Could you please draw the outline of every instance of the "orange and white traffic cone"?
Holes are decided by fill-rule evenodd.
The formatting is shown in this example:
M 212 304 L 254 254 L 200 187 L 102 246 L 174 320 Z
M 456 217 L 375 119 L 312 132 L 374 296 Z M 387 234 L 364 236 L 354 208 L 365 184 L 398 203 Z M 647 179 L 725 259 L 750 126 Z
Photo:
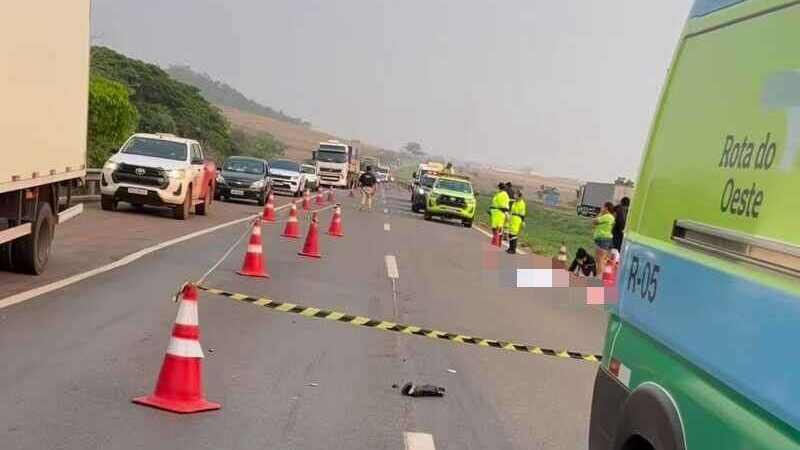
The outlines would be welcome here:
M 307 235 L 302 251 L 297 254 L 302 256 L 320 258 L 321 256 L 319 249 L 319 236 L 317 222 L 318 224 L 318 213 L 313 212 Z
M 491 246 L 500 247 L 502 247 L 502 240 L 501 235 L 498 229 L 493 229 L 493 233 L 491 242 Z
M 341 210 L 341 206 L 337 204 L 334 210 L 329 228 L 327 232 L 330 236 L 340 237 L 344 236 L 343 232 Z
M 312 208 L 311 203 L 310 192 L 308 188 L 306 188 L 303 195 L 302 208 L 303 210 L 310 211 Z
M 262 220 L 269 222 L 275 222 L 274 194 L 270 193 L 264 210 L 262 216 Z
M 132 402 L 176 413 L 192 413 L 219 409 L 221 405 L 209 401 L 204 398 L 202 386 L 202 360 L 204 356 L 199 340 L 200 334 L 198 318 L 198 298 L 196 286 L 188 284 L 184 288 L 181 302 L 154 393 L 148 396 L 132 398 Z
M 318 206 L 324 206 L 325 204 L 324 196 L 322 187 L 319 187 L 317 193 L 315 203 Z
M 617 264 L 613 261 L 607 260 L 604 266 L 602 277 L 603 288 L 616 288 L 617 268 Z
M 327 202 L 331 203 L 335 202 L 334 193 L 334 188 L 332 187 L 330 187 L 328 192 L 327 201 Z
M 296 239 L 300 237 L 300 233 L 298 221 L 298 217 L 297 208 L 295 204 L 291 204 L 289 216 L 285 227 L 282 236 L 283 237 Z
M 261 221 L 257 219 L 253 227 L 247 250 L 242 267 L 237 273 L 244 276 L 249 276 L 256 277 L 267 278 L 270 276 L 266 271 L 266 265 L 264 261 L 261 234 Z

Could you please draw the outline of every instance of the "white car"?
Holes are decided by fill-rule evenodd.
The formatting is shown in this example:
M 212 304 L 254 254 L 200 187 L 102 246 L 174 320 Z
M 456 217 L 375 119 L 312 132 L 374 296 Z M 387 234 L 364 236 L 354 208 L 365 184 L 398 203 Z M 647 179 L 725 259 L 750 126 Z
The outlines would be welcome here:
M 273 183 L 273 190 L 278 191 L 286 192 L 296 197 L 301 196 L 306 186 L 306 175 L 302 171 L 299 163 L 289 160 L 274 160 L 269 162 L 269 173 Z
M 306 186 L 311 189 L 315 189 L 318 185 L 318 170 L 315 165 L 307 164 L 302 164 L 301 167 L 302 172 L 305 174 L 306 182 Z
M 192 207 L 199 216 L 207 214 L 213 201 L 216 173 L 216 168 L 214 162 L 205 160 L 201 146 L 197 141 L 164 134 L 150 134 L 138 133 L 130 137 L 116 154 L 111 157 L 104 165 L 100 181 L 101 193 L 101 207 L 105 210 L 115 210 L 119 202 L 126 202 L 138 208 L 144 205 L 172 207 L 174 218 L 181 220 L 187 219 Z

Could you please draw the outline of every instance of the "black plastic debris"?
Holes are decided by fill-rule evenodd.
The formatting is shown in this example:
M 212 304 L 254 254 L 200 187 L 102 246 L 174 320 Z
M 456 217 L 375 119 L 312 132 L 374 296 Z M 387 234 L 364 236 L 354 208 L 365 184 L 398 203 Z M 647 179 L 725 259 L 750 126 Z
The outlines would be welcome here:
M 443 397 L 445 393 L 445 388 L 440 387 L 429 384 L 417 385 L 410 382 L 405 384 L 401 390 L 401 393 L 406 396 L 415 397 Z

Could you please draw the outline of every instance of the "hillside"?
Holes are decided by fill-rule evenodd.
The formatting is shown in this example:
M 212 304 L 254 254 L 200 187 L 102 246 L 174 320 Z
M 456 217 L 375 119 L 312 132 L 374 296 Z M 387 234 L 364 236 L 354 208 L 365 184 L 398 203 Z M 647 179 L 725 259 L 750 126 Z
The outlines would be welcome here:
M 283 145 L 268 134 L 260 132 L 246 133 L 233 127 L 214 105 L 201 96 L 197 88 L 174 79 L 158 66 L 130 58 L 105 47 L 93 47 L 91 55 L 91 73 L 93 81 L 108 80 L 119 85 L 122 90 L 127 89 L 138 119 L 133 131 L 172 133 L 201 141 L 212 156 L 223 159 L 232 154 L 241 154 L 269 158 L 280 155 Z M 92 162 L 103 161 L 113 147 L 120 145 L 126 136 L 116 136 L 113 142 L 108 142 L 108 148 L 102 149 L 106 154 L 97 155 Z M 106 117 L 112 114 L 114 102 L 106 102 L 107 111 L 90 111 L 90 116 Z M 90 127 L 90 138 L 93 131 Z
M 311 127 L 310 123 L 301 119 L 287 115 L 283 112 L 263 105 L 247 97 L 226 83 L 212 79 L 209 75 L 197 73 L 187 66 L 172 66 L 165 71 L 175 79 L 199 89 L 201 95 L 210 102 L 221 107 L 234 108 L 241 111 L 262 116 L 305 127 Z
M 229 120 L 233 127 L 241 129 L 249 133 L 260 134 L 268 134 L 284 144 L 284 155 L 294 160 L 303 160 L 311 158 L 311 151 L 316 148 L 319 142 L 334 139 L 346 142 L 356 142 L 344 138 L 338 137 L 328 133 L 322 132 L 306 126 L 301 126 L 261 115 L 254 114 L 230 107 L 220 106 L 223 115 Z M 378 153 L 381 149 L 368 144 L 358 143 L 358 147 L 362 155 L 373 155 Z

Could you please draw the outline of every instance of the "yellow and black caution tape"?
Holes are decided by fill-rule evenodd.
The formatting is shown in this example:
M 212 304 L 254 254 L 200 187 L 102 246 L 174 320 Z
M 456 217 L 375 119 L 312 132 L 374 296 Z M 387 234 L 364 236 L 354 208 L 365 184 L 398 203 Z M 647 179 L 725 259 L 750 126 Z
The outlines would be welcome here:
M 568 359 L 573 359 L 596 362 L 601 361 L 601 355 L 589 354 L 565 350 L 548 349 L 537 346 L 519 344 L 498 340 L 486 339 L 464 335 L 450 333 L 413 326 L 406 325 L 338 312 L 303 306 L 285 302 L 280 302 L 264 298 L 257 298 L 246 295 L 198 285 L 198 289 L 217 295 L 227 297 L 239 301 L 269 308 L 285 313 L 295 314 L 307 317 L 329 320 L 353 325 L 418 336 L 464 344 L 468 344 L 505 350 Z

